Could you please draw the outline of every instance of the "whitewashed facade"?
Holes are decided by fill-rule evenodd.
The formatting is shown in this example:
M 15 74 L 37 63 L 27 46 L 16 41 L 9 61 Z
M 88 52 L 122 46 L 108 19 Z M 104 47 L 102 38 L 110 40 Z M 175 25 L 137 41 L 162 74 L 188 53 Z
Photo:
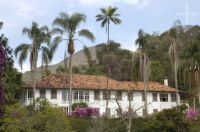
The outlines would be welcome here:
M 79 89 L 75 89 L 77 90 L 73 90 L 73 103 L 76 102 L 86 102 L 90 107 L 99 108 L 100 112 L 101 115 L 105 113 L 106 105 L 106 90 L 95 90 Z M 149 114 L 176 106 L 176 99 L 175 92 L 159 91 L 148 91 L 147 95 L 148 107 L 148 114 Z M 69 107 L 68 96 L 69 91 L 65 89 L 44 88 L 40 89 L 37 88 L 36 91 L 35 95 L 37 99 L 37 97 L 44 98 L 48 99 L 51 104 L 65 108 Z M 129 104 L 128 97 L 128 91 L 124 90 L 110 90 L 110 97 L 108 107 L 110 112 L 109 112 L 111 117 L 117 117 L 117 111 L 118 107 L 115 99 L 117 97 L 121 107 L 123 111 L 128 111 Z M 132 91 L 131 104 L 133 111 L 135 111 L 138 116 L 142 116 L 143 115 L 144 97 L 143 91 Z M 24 105 L 28 105 L 31 103 L 32 99 L 32 89 L 26 89 L 24 93 L 24 97 L 22 102 Z

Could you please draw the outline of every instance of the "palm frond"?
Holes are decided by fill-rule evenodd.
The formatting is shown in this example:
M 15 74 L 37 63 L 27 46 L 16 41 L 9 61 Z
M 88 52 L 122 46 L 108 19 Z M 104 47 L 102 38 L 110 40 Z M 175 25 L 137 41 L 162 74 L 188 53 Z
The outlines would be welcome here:
M 79 13 L 75 13 L 73 14 L 72 14 L 69 20 L 69 28 L 72 33 L 75 33 L 76 29 L 78 28 L 81 23 L 81 22 L 85 22 L 86 18 L 87 17 L 83 14 Z
M 55 18 L 52 25 L 57 27 L 58 28 L 59 28 L 64 31 L 69 31 L 69 18 L 67 17 L 68 18 L 64 18 L 60 16 L 61 17 L 57 17 L 56 20 Z
M 53 28 L 51 31 L 52 34 L 58 34 L 63 35 L 64 31 L 62 29 L 58 28 Z
M 44 63 L 47 67 L 48 65 L 51 61 L 52 60 L 52 56 L 50 52 L 50 48 L 46 47 L 41 47 L 42 51 L 42 67 Z
M 110 7 L 104 8 L 100 8 L 101 14 L 96 15 L 96 19 L 97 23 L 99 21 L 101 21 L 101 27 L 103 27 L 108 24 L 105 23 L 111 22 L 110 21 L 114 23 L 115 24 L 120 24 L 121 22 L 122 21 L 118 18 L 120 15 L 121 14 L 115 12 L 119 9 L 116 7 L 108 6 Z
M 23 51 L 23 50 L 31 47 L 31 44 L 21 44 L 15 48 L 14 53 L 15 57 L 17 57 L 19 53 Z
M 78 35 L 86 38 L 92 41 L 93 43 L 95 40 L 95 38 L 92 32 L 91 32 L 87 29 L 82 29 L 82 30 L 78 32 Z
M 31 45 L 29 44 L 21 44 L 15 49 L 14 53 L 16 57 L 17 57 L 19 53 L 19 58 L 18 62 L 22 70 L 22 65 L 23 63 L 26 59 L 28 55 L 28 51 L 30 51 L 31 47 Z
M 119 18 L 113 17 L 110 19 L 114 24 L 120 24 L 121 22 L 121 20 Z

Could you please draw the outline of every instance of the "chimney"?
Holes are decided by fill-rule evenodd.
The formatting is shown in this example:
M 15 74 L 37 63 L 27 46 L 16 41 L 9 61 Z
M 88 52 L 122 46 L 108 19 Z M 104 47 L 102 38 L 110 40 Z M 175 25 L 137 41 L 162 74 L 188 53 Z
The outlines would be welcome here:
M 168 86 L 168 78 L 166 76 L 164 79 L 164 86 Z

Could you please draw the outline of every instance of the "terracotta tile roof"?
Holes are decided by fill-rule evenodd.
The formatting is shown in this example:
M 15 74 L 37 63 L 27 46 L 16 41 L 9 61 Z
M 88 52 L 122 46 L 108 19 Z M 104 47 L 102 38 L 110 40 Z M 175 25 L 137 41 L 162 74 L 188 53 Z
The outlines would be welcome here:
M 108 88 L 112 90 L 135 90 L 137 91 L 144 90 L 144 87 L 143 82 L 139 82 L 135 83 L 128 81 L 117 81 L 110 78 L 106 79 L 108 78 L 106 76 L 94 75 L 73 75 L 72 78 L 72 88 L 75 89 L 107 89 L 107 79 L 108 81 Z M 60 75 L 54 74 L 44 78 L 36 83 L 36 88 L 54 88 L 58 89 L 69 88 L 69 75 Z M 171 87 L 162 85 L 162 84 L 155 82 L 149 82 L 148 85 L 148 90 L 151 91 L 175 91 L 175 89 Z

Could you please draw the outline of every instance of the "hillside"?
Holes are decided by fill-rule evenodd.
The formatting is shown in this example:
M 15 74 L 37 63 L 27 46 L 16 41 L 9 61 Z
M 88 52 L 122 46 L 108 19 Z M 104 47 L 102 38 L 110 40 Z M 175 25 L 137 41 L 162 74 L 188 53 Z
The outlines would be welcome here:
M 83 49 L 79 51 L 74 54 L 73 57 L 72 65 L 75 66 L 83 65 L 87 65 L 87 60 L 85 55 Z M 64 60 L 60 61 L 59 63 L 55 64 L 49 66 L 49 71 L 50 69 L 51 73 L 56 73 L 56 70 L 59 65 L 65 66 L 64 65 Z M 31 79 L 30 71 L 28 71 L 24 73 L 22 78 L 25 83 L 28 84 L 30 83 Z M 88 47 L 89 50 L 91 54 L 92 58 L 92 59 L 96 59 L 96 47 L 94 46 L 92 47 Z M 39 80 L 41 79 L 41 67 L 40 67 L 36 69 L 36 79 Z M 66 58 L 67 60 L 68 62 L 68 58 Z

